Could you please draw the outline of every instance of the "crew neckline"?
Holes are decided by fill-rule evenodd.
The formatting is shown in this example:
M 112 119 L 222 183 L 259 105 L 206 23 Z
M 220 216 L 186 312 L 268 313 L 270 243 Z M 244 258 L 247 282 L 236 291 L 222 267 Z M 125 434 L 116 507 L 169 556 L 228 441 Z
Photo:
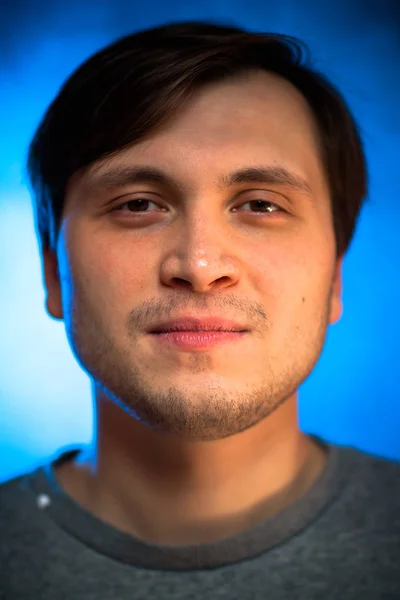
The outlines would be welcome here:
M 324 445 L 328 451 L 327 461 L 322 472 L 303 496 L 263 522 L 233 536 L 217 541 L 195 545 L 175 546 L 166 546 L 146 542 L 101 520 L 78 503 L 61 487 L 55 476 L 55 467 L 65 462 L 75 459 L 82 449 L 78 448 L 61 453 L 59 457 L 35 470 L 30 479 L 30 487 L 36 497 L 37 506 L 65 532 L 97 552 L 120 562 L 144 568 L 162 570 L 190 570 L 215 568 L 249 559 L 261 554 L 286 541 L 307 527 L 325 511 L 342 490 L 351 466 L 352 449 L 332 444 L 312 435 L 316 442 Z

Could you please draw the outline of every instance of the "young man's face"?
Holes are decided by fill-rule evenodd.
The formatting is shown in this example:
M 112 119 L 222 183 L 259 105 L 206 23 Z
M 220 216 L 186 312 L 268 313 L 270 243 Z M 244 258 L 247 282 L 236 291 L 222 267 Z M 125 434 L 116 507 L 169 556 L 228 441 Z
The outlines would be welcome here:
M 149 427 L 184 439 L 217 440 L 250 428 L 273 412 L 282 402 L 291 397 L 314 368 L 324 345 L 327 326 L 341 318 L 341 261 L 335 261 L 335 244 L 328 190 L 324 175 L 312 116 L 305 100 L 293 86 L 275 75 L 258 72 L 227 82 L 207 86 L 197 93 L 163 129 L 134 146 L 75 175 L 70 179 L 55 264 L 50 254 L 45 255 L 47 306 L 51 316 L 65 319 L 68 338 L 77 359 L 99 388 Z M 248 331 L 236 340 L 201 350 L 162 344 L 159 337 L 147 332 L 159 323 L 188 315 L 221 317 L 241 323 Z M 284 184 L 256 181 L 221 187 L 217 181 L 238 170 L 257 167 L 281 167 L 308 183 L 310 194 Z M 105 186 L 104 174 L 139 165 L 163 171 L 173 184 L 144 181 Z

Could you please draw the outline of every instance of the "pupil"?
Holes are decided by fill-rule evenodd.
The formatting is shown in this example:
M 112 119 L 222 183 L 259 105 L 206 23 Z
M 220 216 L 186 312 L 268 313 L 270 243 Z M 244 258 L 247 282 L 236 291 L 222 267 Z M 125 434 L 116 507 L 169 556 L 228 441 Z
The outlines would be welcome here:
M 261 200 L 260 200 L 251 201 L 258 206 L 257 207 L 256 210 L 258 210 L 262 209 L 266 207 L 266 202 Z
M 149 202 L 148 200 L 144 199 L 140 199 L 136 200 L 133 200 L 129 202 L 130 205 L 133 210 L 137 210 L 139 211 L 143 210 L 143 203 Z

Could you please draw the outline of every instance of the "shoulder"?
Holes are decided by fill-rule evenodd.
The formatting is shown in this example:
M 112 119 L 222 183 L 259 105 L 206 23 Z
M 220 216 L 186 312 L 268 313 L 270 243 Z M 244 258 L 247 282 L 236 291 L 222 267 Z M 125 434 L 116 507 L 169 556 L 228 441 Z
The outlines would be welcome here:
M 37 471 L 32 471 L 1 483 L 0 486 L 0 539 L 4 543 L 0 545 L 3 553 L 11 550 L 17 540 L 20 545 L 22 540 L 27 541 L 31 534 L 33 537 L 37 532 L 37 528 L 39 524 L 38 515 L 41 511 L 38 511 L 40 500 L 36 494 L 32 483 Z
M 342 497 L 342 505 L 353 518 L 369 530 L 392 532 L 400 536 L 400 461 L 377 455 L 355 448 L 350 447 L 342 450 L 342 462 L 344 470 L 349 464 L 346 476 L 347 482 Z
M 30 492 L 29 479 L 33 476 L 33 472 L 29 472 L 8 480 L 4 481 L 0 483 L 0 523 L 3 524 L 7 517 L 14 513 L 17 507 L 26 499 L 26 494 Z
M 367 485 L 374 481 L 380 484 L 379 488 L 375 487 L 373 491 L 380 493 L 388 491 L 400 491 L 400 460 L 393 459 L 383 456 L 374 454 L 350 447 L 349 451 L 354 455 L 356 470 L 353 474 L 356 476 Z

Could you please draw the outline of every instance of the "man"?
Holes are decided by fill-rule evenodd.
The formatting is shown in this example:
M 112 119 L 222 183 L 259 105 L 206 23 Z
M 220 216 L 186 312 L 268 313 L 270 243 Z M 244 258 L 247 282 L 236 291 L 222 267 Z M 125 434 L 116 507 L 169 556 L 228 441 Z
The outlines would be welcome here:
M 297 410 L 298 388 L 315 367 L 324 345 L 327 327 L 341 319 L 342 266 L 366 193 L 366 173 L 361 141 L 354 121 L 336 88 L 302 62 L 301 45 L 285 36 L 256 34 L 206 23 L 177 23 L 128 36 L 93 56 L 71 76 L 49 108 L 32 141 L 29 157 L 49 316 L 64 321 L 71 350 L 92 381 L 96 412 L 96 432 L 93 447 L 62 454 L 56 462 L 4 484 L 0 493 L 2 542 L 2 591 L 6 598 L 122 599 L 127 598 L 375 599 L 400 597 L 400 469 L 397 463 L 329 443 L 299 431 Z M 321 389 L 320 410 L 325 408 Z

